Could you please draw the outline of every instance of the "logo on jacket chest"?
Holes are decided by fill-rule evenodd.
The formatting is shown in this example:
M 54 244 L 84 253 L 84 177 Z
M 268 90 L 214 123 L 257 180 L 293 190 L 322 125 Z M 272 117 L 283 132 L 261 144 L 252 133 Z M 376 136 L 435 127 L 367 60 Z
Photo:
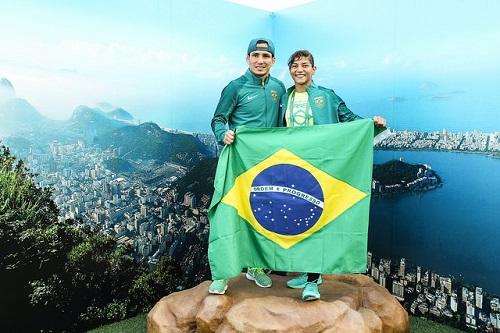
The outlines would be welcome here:
M 273 90 L 271 90 L 271 97 L 272 97 L 274 102 L 277 102 L 278 100 L 278 95 L 277 91 Z
M 315 104 L 317 108 L 323 108 L 324 106 L 324 97 L 322 96 L 317 96 L 319 97 L 314 97 L 314 99 L 313 99 Z

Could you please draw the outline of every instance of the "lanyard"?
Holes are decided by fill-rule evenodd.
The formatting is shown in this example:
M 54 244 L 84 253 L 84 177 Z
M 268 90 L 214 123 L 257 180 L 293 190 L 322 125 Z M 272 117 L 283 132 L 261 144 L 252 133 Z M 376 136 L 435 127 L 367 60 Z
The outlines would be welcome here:
M 290 127 L 295 127 L 295 115 L 293 111 L 295 98 L 295 89 L 291 94 L 289 98 L 289 104 L 288 102 L 289 108 L 289 122 L 292 126 Z M 304 118 L 304 125 L 301 126 L 309 126 L 309 121 L 311 118 L 311 114 L 310 110 L 311 110 L 308 100 L 306 102 L 306 108 Z

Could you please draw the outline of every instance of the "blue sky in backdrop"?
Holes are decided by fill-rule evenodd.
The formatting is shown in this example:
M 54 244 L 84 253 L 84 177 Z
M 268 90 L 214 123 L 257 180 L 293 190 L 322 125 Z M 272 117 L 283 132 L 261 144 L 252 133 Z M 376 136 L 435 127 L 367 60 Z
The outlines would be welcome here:
M 318 69 L 315 79 L 319 84 L 333 88 L 353 110 L 365 117 L 377 114 L 386 116 L 393 127 L 400 129 L 441 130 L 445 127 L 451 130 L 500 131 L 500 123 L 500 24 L 497 19 L 500 8 L 499 1 L 401 1 L 393 0 L 336 2 L 319 0 L 272 13 L 224 1 L 16 1 L 0 3 L 0 76 L 9 79 L 16 89 L 17 95 L 30 101 L 42 114 L 55 119 L 67 119 L 78 104 L 91 105 L 104 101 L 124 108 L 143 121 L 154 121 L 165 127 L 208 132 L 210 120 L 222 88 L 246 69 L 245 56 L 247 41 L 256 36 L 272 37 L 277 47 L 277 62 L 272 73 L 290 86 L 286 62 L 288 56 L 298 48 L 308 48 L 315 55 Z

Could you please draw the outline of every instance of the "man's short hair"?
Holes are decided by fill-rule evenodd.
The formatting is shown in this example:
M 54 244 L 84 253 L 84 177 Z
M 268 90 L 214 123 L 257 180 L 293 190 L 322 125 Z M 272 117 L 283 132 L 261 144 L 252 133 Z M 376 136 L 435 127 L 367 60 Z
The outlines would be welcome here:
M 308 58 L 312 66 L 314 67 L 314 58 L 312 54 L 307 50 L 298 50 L 291 55 L 288 61 L 288 66 L 290 70 L 294 61 L 301 58 L 302 57 Z
M 247 53 L 247 55 L 255 51 L 266 51 L 271 53 L 274 58 L 275 54 L 275 50 L 273 42 L 269 39 L 265 38 L 258 38 L 251 40 L 248 46 Z M 256 45 L 260 43 L 265 43 L 268 45 L 265 47 L 259 47 Z

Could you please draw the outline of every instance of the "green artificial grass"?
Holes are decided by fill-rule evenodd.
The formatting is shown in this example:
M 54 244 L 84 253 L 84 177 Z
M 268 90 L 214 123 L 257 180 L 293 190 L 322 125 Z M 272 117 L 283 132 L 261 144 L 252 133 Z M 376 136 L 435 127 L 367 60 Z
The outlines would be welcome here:
M 410 320 L 411 333 L 460 333 L 465 332 L 458 329 L 448 326 L 432 321 L 413 316 L 409 316 Z
M 103 326 L 93 330 L 89 331 L 89 333 L 146 333 L 146 314 L 142 314 L 116 323 Z M 428 320 L 422 319 L 418 317 L 410 316 L 411 333 L 462 333 L 463 331 Z
M 146 333 L 146 314 L 140 314 L 135 317 L 129 318 L 122 321 L 102 326 L 97 328 L 87 332 L 92 333 Z

